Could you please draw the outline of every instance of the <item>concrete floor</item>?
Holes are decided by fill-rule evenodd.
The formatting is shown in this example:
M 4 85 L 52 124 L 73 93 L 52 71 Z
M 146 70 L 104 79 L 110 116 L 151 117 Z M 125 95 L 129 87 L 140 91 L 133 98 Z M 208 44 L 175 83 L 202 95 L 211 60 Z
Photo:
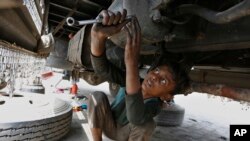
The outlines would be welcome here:
M 203 94 L 193 94 L 186 97 L 181 97 L 177 96 L 175 99 L 175 102 L 185 108 L 185 115 L 183 123 L 181 126 L 173 127 L 167 127 L 157 126 L 152 137 L 151 141 L 229 141 L 229 124 L 250 124 L 249 103 L 243 105 L 238 102 L 227 100 L 225 102 L 217 99 L 217 102 L 212 102 L 216 99 L 212 98 L 208 98 Z M 82 112 L 74 112 L 73 115 L 72 126 L 71 131 L 60 141 L 92 141 L 90 132 L 88 126 L 86 116 L 86 112 L 84 111 Z M 109 92 L 107 83 L 102 84 L 98 86 L 91 86 L 81 80 L 78 84 L 79 90 L 78 95 L 87 95 L 91 92 L 96 90 L 103 91 L 108 94 Z M 225 110 L 225 106 L 231 105 L 233 104 L 234 108 L 228 108 L 230 110 Z M 58 85 L 57 87 L 65 87 L 65 83 L 64 85 Z M 110 141 L 110 140 L 104 137 L 104 141 Z M 239 109 L 235 108 L 238 103 L 238 108 Z M 238 111 L 241 111 L 241 113 L 237 114 Z M 219 106 L 215 105 L 219 103 Z M 69 84 L 66 85 L 69 86 Z
M 227 141 L 229 140 L 228 136 L 228 132 L 227 129 L 230 129 L 222 126 L 214 125 L 211 122 L 202 120 L 197 120 L 197 118 L 191 115 L 186 115 L 183 123 L 181 126 L 173 127 L 167 127 L 157 126 L 154 133 L 151 141 L 205 141 Z M 86 119 L 78 118 L 84 116 L 86 116 L 85 112 L 79 112 L 73 114 L 72 127 L 70 132 L 60 141 L 91 141 L 91 136 L 88 128 L 87 121 Z M 104 137 L 104 141 L 112 141 Z

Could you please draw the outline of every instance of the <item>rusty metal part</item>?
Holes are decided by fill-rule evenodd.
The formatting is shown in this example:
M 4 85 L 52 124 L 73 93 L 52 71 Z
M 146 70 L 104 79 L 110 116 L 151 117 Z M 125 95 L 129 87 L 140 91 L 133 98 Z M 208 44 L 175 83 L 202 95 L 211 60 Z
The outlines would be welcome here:
M 233 100 L 246 101 L 250 102 L 250 89 L 238 88 L 232 87 L 225 85 L 216 84 L 202 83 L 198 83 L 192 82 L 194 83 L 191 83 L 190 91 L 196 92 L 207 93 L 218 96 L 220 96 L 235 99 Z
M 37 53 L 46 55 L 47 57 L 52 49 L 52 47 L 54 43 L 54 38 L 50 35 L 52 35 L 49 30 L 48 20 L 50 5 L 49 6 L 49 1 L 44 1 L 44 5 L 45 5 L 44 9 L 44 13 L 42 17 L 43 17 L 42 24 L 42 28 L 41 33 L 42 37 L 38 41 L 37 49 Z M 44 43 L 42 39 L 43 37 L 47 37 L 49 36 L 51 40 L 48 41 L 52 41 L 49 47 L 44 45 Z
M 219 71 L 209 70 L 195 69 L 190 71 L 189 76 L 192 81 L 203 83 L 221 84 L 224 84 L 235 87 L 246 88 L 250 89 L 250 82 L 249 84 L 250 77 L 250 73 L 234 72 Z
M 141 28 L 142 36 L 142 44 L 147 44 L 162 41 L 165 39 L 165 35 L 169 34 L 169 30 L 168 25 L 159 23 L 155 23 L 151 18 L 150 16 L 153 11 L 154 13 L 154 9 L 155 5 L 154 2 L 142 0 L 125 0 L 127 1 L 121 0 L 115 0 L 109 8 L 109 10 L 114 12 L 118 11 L 122 11 L 122 9 L 126 9 L 127 11 L 127 15 L 135 15 L 137 18 L 139 22 Z M 123 48 L 126 42 L 126 36 L 125 31 L 121 31 L 120 33 L 113 35 L 110 39 L 117 45 Z
M 49 1 L 44 1 L 45 7 L 45 9 L 43 17 L 43 19 L 42 23 L 43 21 L 42 26 L 43 24 L 42 29 L 42 36 L 44 34 L 48 34 L 49 32 L 48 19 L 50 6 L 49 3 Z
M 69 61 L 73 64 L 75 68 L 83 68 L 86 70 L 93 71 L 93 69 L 90 58 L 90 34 L 91 26 L 84 26 L 80 31 L 79 30 L 70 41 L 69 43 L 67 59 Z
M 241 41 L 237 42 L 230 42 L 224 43 L 208 44 L 200 44 L 202 45 L 196 44 L 198 45 L 185 44 L 185 46 L 173 46 L 166 44 L 165 46 L 168 51 L 173 52 L 188 52 L 201 51 L 203 52 L 208 51 L 225 50 L 230 50 L 241 49 L 245 49 L 250 48 L 250 42 L 248 41 Z
M 50 53 L 50 54 L 46 61 L 46 66 L 53 67 L 53 68 L 57 68 L 67 70 L 73 70 L 74 66 L 74 64 L 66 60 L 65 58 L 59 57 L 52 53 Z
M 217 70 L 215 71 L 229 72 L 233 73 L 233 72 L 237 73 L 241 72 L 242 73 L 248 73 L 250 72 L 250 68 L 233 67 L 229 67 L 217 66 L 213 66 L 201 65 L 199 66 L 198 64 L 197 66 L 193 66 L 194 70 L 206 70 L 210 71 L 208 70 L 212 71 Z
M 218 24 L 223 24 L 231 22 L 243 17 L 250 15 L 250 1 L 248 0 L 244 0 L 236 5 L 224 11 L 220 12 L 216 12 L 200 6 L 196 5 L 189 4 L 183 5 L 180 6 L 178 12 L 179 15 L 188 14 L 193 14 L 201 17 L 209 21 L 210 22 Z
M 53 50 L 52 50 L 47 58 L 46 62 L 46 66 L 62 69 L 67 70 L 73 70 L 74 65 L 70 62 L 69 62 L 67 58 L 68 56 L 68 42 L 61 39 L 57 39 L 54 45 L 54 46 Z

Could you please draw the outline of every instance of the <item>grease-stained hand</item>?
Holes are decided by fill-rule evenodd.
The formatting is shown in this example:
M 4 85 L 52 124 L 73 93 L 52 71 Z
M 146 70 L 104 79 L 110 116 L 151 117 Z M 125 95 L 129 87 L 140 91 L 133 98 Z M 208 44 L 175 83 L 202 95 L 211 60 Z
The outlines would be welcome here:
M 102 17 L 102 22 L 101 24 L 97 24 L 97 23 L 93 25 L 91 32 L 92 37 L 95 38 L 100 39 L 102 40 L 107 38 L 119 32 L 122 28 L 124 26 L 125 26 L 127 22 L 128 24 L 128 20 L 125 20 L 125 19 L 127 15 L 127 12 L 124 8 L 122 12 L 117 12 L 115 13 L 111 11 L 105 10 L 101 11 L 99 15 L 97 16 Z
M 141 41 L 141 30 L 139 24 L 139 23 L 136 17 L 133 17 L 131 21 L 132 22 L 127 23 L 125 27 L 124 25 L 124 30 L 125 30 L 127 35 L 127 39 L 125 49 L 125 61 L 126 67 L 138 67 L 138 63 L 140 51 Z

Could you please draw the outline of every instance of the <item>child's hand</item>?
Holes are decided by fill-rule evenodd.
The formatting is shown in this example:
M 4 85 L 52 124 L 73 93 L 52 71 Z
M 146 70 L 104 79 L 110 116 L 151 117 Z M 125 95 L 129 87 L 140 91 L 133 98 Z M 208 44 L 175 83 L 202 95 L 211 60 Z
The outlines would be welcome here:
M 125 26 L 128 21 L 129 20 L 125 20 L 125 19 L 127 15 L 127 11 L 125 9 L 121 12 L 116 12 L 116 13 L 106 10 L 101 11 L 101 12 L 98 16 L 98 17 L 102 17 L 102 24 L 94 24 L 91 31 L 92 38 L 105 39 L 117 33 L 121 30 L 123 26 Z
M 125 48 L 125 61 L 126 67 L 129 67 L 131 65 L 135 67 L 138 67 L 138 63 L 140 51 L 141 41 L 141 30 L 138 22 L 136 17 L 133 17 L 131 22 L 127 24 L 124 28 L 127 34 L 127 40 Z

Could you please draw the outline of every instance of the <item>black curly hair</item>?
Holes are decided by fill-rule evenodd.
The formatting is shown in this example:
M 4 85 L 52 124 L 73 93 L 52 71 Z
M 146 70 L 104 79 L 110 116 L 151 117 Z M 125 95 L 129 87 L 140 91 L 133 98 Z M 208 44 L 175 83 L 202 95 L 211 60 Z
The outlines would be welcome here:
M 173 80 L 175 83 L 176 84 L 174 89 L 171 94 L 173 95 L 180 94 L 185 94 L 186 90 L 189 88 L 190 84 L 190 80 L 188 76 L 188 72 L 183 68 L 180 66 L 182 65 L 177 62 L 171 61 L 167 59 L 162 56 L 160 56 L 155 60 L 149 69 L 148 72 L 153 70 L 154 69 L 159 66 L 165 65 L 168 66 L 170 73 L 172 74 Z

